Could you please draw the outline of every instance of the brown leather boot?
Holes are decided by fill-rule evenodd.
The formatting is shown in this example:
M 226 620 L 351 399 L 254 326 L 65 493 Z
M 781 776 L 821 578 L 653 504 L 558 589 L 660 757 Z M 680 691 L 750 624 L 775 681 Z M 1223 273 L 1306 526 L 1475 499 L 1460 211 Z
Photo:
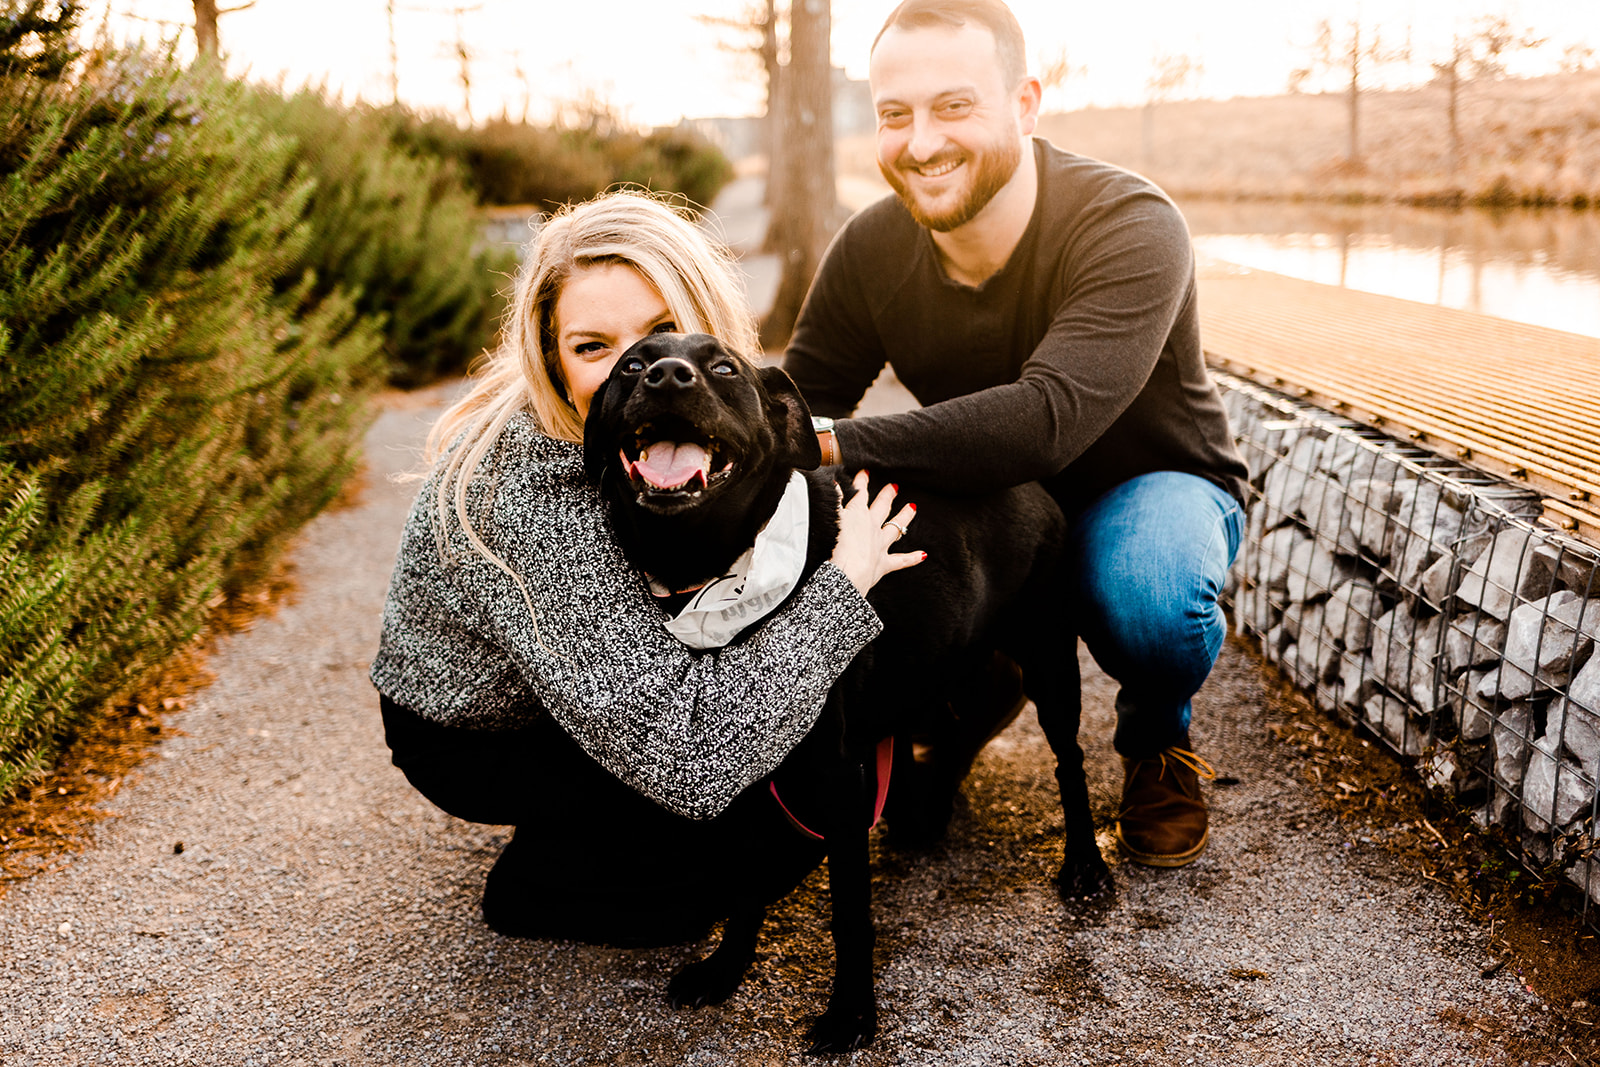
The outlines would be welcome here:
M 1125 779 L 1116 835 L 1123 851 L 1131 860 L 1147 866 L 1176 867 L 1190 864 L 1203 852 L 1208 840 L 1208 816 L 1198 780 L 1217 777 L 1210 764 L 1190 750 L 1174 746 L 1147 758 L 1137 760 L 1123 759 Z

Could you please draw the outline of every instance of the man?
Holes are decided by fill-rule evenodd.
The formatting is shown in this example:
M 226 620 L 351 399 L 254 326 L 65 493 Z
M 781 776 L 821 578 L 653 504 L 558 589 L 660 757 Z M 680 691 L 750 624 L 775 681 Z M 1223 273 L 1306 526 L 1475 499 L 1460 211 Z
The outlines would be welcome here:
M 1152 866 L 1181 866 L 1199 857 L 1209 836 L 1199 778 L 1215 776 L 1189 745 L 1190 699 L 1209 674 L 1227 627 L 1217 600 L 1238 545 L 1247 471 L 1235 448 L 1218 392 L 1206 372 L 1200 345 L 1192 248 L 1185 223 L 1170 199 L 1143 178 L 1033 139 L 1042 86 L 1025 72 L 1022 30 L 1000 0 L 906 0 L 889 17 L 872 49 L 869 78 L 877 119 L 878 166 L 896 193 L 858 213 L 841 231 L 823 257 L 784 363 L 818 415 L 840 418 L 822 437 L 825 457 L 911 482 L 976 492 L 1038 479 L 1063 506 L 1073 530 L 1063 607 L 1100 666 L 1120 684 L 1114 745 L 1124 760 L 1125 782 L 1116 834 L 1128 858 Z M 844 420 L 886 362 L 924 407 L 904 414 Z

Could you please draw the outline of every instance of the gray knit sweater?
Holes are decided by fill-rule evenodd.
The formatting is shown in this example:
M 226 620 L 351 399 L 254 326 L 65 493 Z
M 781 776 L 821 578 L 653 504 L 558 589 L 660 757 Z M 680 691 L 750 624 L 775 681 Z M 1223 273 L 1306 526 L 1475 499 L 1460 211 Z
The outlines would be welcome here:
M 387 697 L 433 721 L 466 728 L 507 729 L 543 709 L 607 771 L 657 804 L 691 818 L 710 818 L 775 767 L 814 724 L 831 684 L 881 628 L 878 617 L 840 569 L 827 562 L 749 639 L 712 652 L 695 652 L 664 629 L 666 617 L 617 546 L 598 493 L 583 474 L 581 446 L 545 437 L 524 414 L 506 427 L 469 486 L 469 512 L 482 539 L 524 579 L 538 624 L 518 586 L 505 572 L 475 552 L 455 520 L 442 546 L 435 508 L 439 471 L 427 480 L 411 509 L 390 586 L 372 681 Z

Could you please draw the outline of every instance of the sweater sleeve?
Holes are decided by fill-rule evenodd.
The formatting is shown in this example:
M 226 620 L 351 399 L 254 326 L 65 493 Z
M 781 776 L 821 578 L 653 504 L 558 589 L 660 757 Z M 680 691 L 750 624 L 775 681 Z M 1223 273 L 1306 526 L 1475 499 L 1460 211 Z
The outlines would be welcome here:
M 882 627 L 875 613 L 841 570 L 826 562 L 748 639 L 715 651 L 696 652 L 665 630 L 666 615 L 652 600 L 644 581 L 617 549 L 600 497 L 584 479 L 576 453 L 554 461 L 536 456 L 505 465 L 492 495 L 492 518 L 480 532 L 523 582 L 469 550 L 464 538 L 451 537 L 454 564 L 439 576 L 453 588 L 443 599 L 455 607 L 463 641 L 472 633 L 496 648 L 544 710 L 599 764 L 648 799 L 689 818 L 708 818 L 720 812 L 742 791 L 772 772 L 815 723 L 832 683 Z
M 907 481 L 937 484 L 953 492 L 981 492 L 1053 477 L 1091 446 L 1133 402 L 1146 385 L 1185 302 L 1193 299 L 1193 256 L 1189 234 L 1180 214 L 1167 201 L 1149 195 L 1119 204 L 1068 250 L 1065 282 L 1050 281 L 1063 294 L 1044 335 L 1024 364 L 1017 381 L 949 399 L 910 412 L 839 421 L 837 431 L 845 466 L 894 473 Z M 974 359 L 983 359 L 982 338 L 974 338 Z

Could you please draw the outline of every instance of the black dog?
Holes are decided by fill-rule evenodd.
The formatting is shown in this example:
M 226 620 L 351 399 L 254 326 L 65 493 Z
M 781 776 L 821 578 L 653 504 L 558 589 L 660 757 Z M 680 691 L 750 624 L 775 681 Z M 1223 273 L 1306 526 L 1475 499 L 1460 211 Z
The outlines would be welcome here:
M 946 497 L 917 490 L 918 517 L 902 547 L 930 553 L 920 566 L 884 577 L 869 595 L 885 629 L 834 687 L 819 722 L 773 776 L 786 808 L 819 833 L 822 843 L 794 836 L 793 862 L 745 873 L 718 949 L 673 977 L 668 994 L 677 1005 L 701 1005 L 731 996 L 751 962 L 765 909 L 826 856 L 829 861 L 836 972 L 828 1009 L 810 1030 L 811 1052 L 843 1051 L 869 1043 L 876 1029 L 866 816 L 878 781 L 873 749 L 882 738 L 897 735 L 891 830 L 914 837 L 942 833 L 953 791 L 976 749 L 1007 720 L 965 722 L 950 710 L 973 704 L 962 696 L 979 688 L 997 649 L 1019 663 L 1061 766 L 1067 855 L 1059 880 L 1064 895 L 1094 895 L 1110 886 L 1110 876 L 1095 844 L 1077 734 L 1076 645 L 1061 627 L 1054 571 L 1065 523 L 1050 496 L 1034 484 L 979 498 Z M 585 432 L 586 467 L 601 485 L 623 551 L 667 595 L 723 576 L 772 517 L 796 470 L 805 471 L 809 524 L 804 575 L 830 558 L 837 535 L 840 486 L 828 472 L 816 472 L 821 456 L 807 406 L 788 376 L 777 368 L 756 368 L 709 336 L 660 334 L 641 340 L 622 355 L 593 401 Z M 724 824 L 730 848 L 738 848 L 775 803 L 764 782 L 746 792 L 715 821 Z M 914 774 L 911 736 L 967 751 L 938 772 Z M 664 597 L 666 610 L 675 611 L 685 595 Z

